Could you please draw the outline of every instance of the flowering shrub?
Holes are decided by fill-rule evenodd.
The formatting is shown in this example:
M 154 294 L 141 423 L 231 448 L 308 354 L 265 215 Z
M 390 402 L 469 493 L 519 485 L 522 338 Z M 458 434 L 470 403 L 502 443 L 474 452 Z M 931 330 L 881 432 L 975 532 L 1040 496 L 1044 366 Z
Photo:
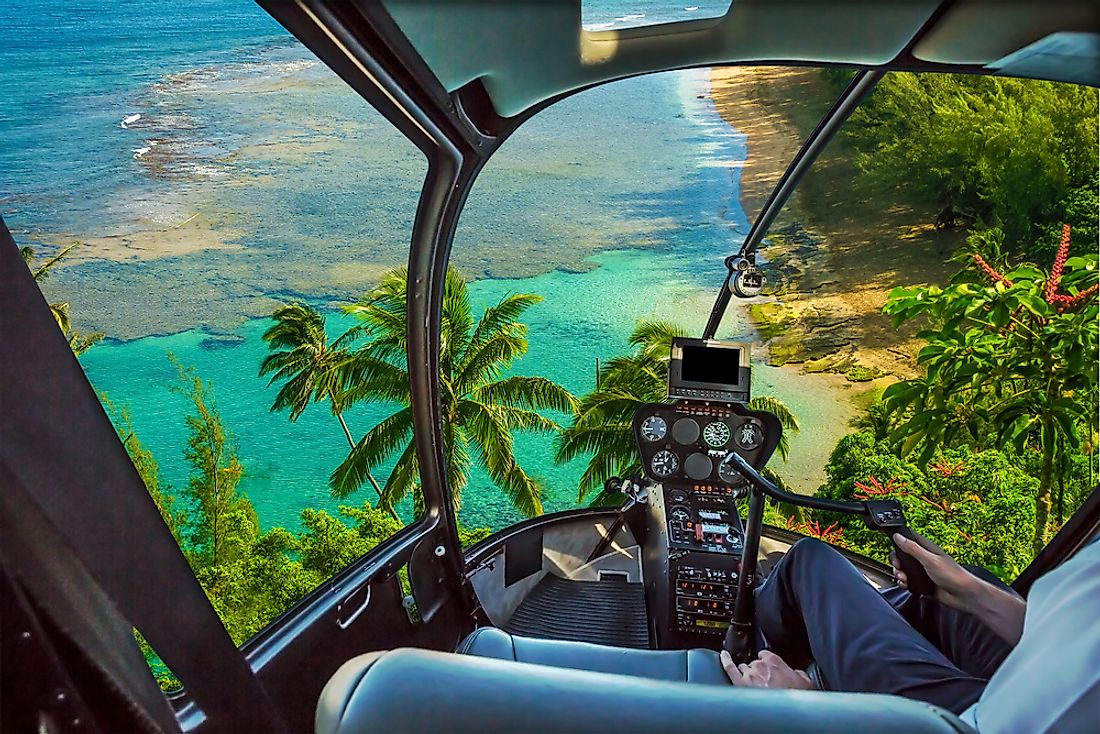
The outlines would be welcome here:
M 970 257 L 977 270 L 962 271 L 948 287 L 899 288 L 892 292 L 884 309 L 898 324 L 920 317 L 930 327 L 918 335 L 929 343 L 918 352 L 917 360 L 926 372 L 922 378 L 897 382 L 883 393 L 884 406 L 897 423 L 888 436 L 903 456 L 915 451 L 919 465 L 927 465 L 942 448 L 962 445 L 1012 451 L 1021 456 L 1039 454 L 1034 503 L 1033 551 L 1042 547 L 1047 536 L 1056 469 L 1063 474 L 1080 446 L 1081 429 L 1094 430 L 1097 408 L 1098 291 L 1096 255 L 1069 258 L 1070 230 L 1065 226 L 1050 274 L 1027 263 L 1004 273 L 977 252 Z M 996 229 L 971 237 L 971 244 L 996 253 L 1002 236 Z M 937 473 L 948 479 L 956 472 L 942 463 Z
M 997 450 L 975 451 L 965 447 L 942 451 L 925 468 L 897 456 L 891 444 L 876 440 L 868 431 L 847 436 L 838 443 L 827 467 L 828 481 L 817 491 L 820 496 L 848 500 L 896 498 L 902 505 L 911 528 L 938 543 L 961 562 L 986 567 L 1006 579 L 1012 579 L 1032 558 L 1030 539 L 1034 521 L 1034 495 L 1038 483 L 1009 456 Z M 885 562 L 891 546 L 884 535 L 865 526 L 860 518 L 819 513 L 817 521 L 840 533 L 846 547 Z M 934 465 L 950 469 L 946 473 Z

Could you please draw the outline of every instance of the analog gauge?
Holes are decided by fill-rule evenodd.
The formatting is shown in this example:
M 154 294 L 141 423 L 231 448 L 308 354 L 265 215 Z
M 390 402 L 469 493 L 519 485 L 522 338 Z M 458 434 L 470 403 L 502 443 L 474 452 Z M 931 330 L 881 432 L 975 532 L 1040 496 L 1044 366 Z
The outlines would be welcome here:
M 702 480 L 706 479 L 710 476 L 713 469 L 713 464 L 711 459 L 704 453 L 693 453 L 685 460 L 684 469 L 685 473 L 693 480 Z
M 682 523 L 685 523 L 689 521 L 691 517 L 689 511 L 684 507 L 679 506 L 672 508 L 669 516 L 675 521 Z
M 744 450 L 749 451 L 756 449 L 762 444 L 763 438 L 763 433 L 761 428 L 757 424 L 747 421 L 736 428 L 734 432 L 734 438 L 737 445 Z
M 672 491 L 669 496 L 671 501 L 675 503 L 684 503 L 688 501 L 688 497 L 687 493 L 682 490 L 677 489 Z
M 642 436 L 646 441 L 653 442 L 659 441 L 663 439 L 667 432 L 667 425 L 665 421 L 662 417 L 656 415 L 652 415 L 644 419 L 641 425 L 640 430 Z
M 672 427 L 672 435 L 674 440 L 681 445 L 689 445 L 694 443 L 699 439 L 700 433 L 700 428 L 696 420 L 692 418 L 685 417 L 677 420 Z
M 731 485 L 737 485 L 743 482 L 744 480 L 740 473 L 735 469 L 732 460 L 733 452 L 729 452 L 720 464 L 718 468 L 718 475 L 720 480 Z
M 706 444 L 712 448 L 719 448 L 725 446 L 730 439 L 732 434 L 730 427 L 724 421 L 713 421 L 706 426 L 703 431 L 703 438 Z
M 663 450 L 656 453 L 651 460 L 651 469 L 653 474 L 658 477 L 665 478 L 669 477 L 677 472 L 679 465 L 676 455 L 670 451 Z

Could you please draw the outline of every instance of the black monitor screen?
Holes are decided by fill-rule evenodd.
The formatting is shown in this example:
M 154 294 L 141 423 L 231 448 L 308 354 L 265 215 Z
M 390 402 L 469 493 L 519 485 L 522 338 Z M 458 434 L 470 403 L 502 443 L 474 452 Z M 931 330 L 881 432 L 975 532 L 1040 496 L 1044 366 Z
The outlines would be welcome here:
M 682 347 L 682 378 L 685 382 L 736 385 L 739 378 L 740 350 L 731 348 L 710 348 L 702 346 L 686 346 Z

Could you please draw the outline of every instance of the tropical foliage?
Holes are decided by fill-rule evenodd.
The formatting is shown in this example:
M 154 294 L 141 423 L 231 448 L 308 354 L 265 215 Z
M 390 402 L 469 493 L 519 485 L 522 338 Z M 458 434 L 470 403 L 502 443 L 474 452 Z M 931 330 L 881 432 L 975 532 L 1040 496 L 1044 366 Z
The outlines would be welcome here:
M 105 395 L 100 397 L 153 500 L 186 556 L 198 580 L 233 640 L 240 645 L 338 572 L 402 529 L 402 521 L 368 503 L 357 506 L 340 506 L 337 514 L 305 507 L 301 513 L 301 530 L 293 531 L 278 526 L 262 532 L 251 503 L 241 484 L 247 477 L 237 453 L 236 440 L 218 412 L 211 387 L 194 370 L 174 361 L 180 380 L 174 389 L 189 400 L 190 412 L 184 418 L 189 434 L 183 453 L 192 471 L 181 498 L 163 481 L 156 458 L 142 444 L 134 430 L 127 407 L 117 408 Z M 163 689 L 170 690 L 180 685 L 141 636 L 137 639 Z M 487 528 L 469 529 L 459 526 L 459 538 L 464 545 L 474 544 L 490 534 Z
M 1067 469 L 1069 452 L 1079 449 L 1082 426 L 1092 435 L 1096 422 L 1098 365 L 1097 255 L 1068 258 L 1069 232 L 1067 228 L 1050 274 L 1028 264 L 1002 274 L 975 252 L 971 271 L 964 270 L 948 288 L 932 287 L 894 290 L 885 308 L 899 323 L 919 317 L 926 319 L 928 328 L 918 335 L 928 342 L 916 359 L 926 372 L 922 378 L 899 382 L 886 390 L 883 398 L 890 412 L 905 414 L 890 436 L 901 444 L 902 454 L 918 449 L 920 462 L 928 462 L 938 447 L 964 444 L 1014 450 L 1020 454 L 1035 450 L 1041 455 L 1038 488 L 1034 498 L 1034 550 L 1045 543 L 1055 471 Z
M 583 502 L 589 494 L 600 491 L 610 477 L 642 474 L 632 430 L 633 417 L 642 404 L 665 401 L 670 349 L 673 337 L 688 336 L 684 327 L 661 321 L 642 321 L 636 327 L 628 340 L 633 349 L 629 354 L 614 357 L 599 368 L 596 388 L 580 400 L 579 408 L 571 424 L 559 435 L 555 459 L 561 464 L 582 456 L 590 456 L 578 488 L 578 501 Z M 771 397 L 754 398 L 748 405 L 751 409 L 772 412 L 779 418 L 786 430 L 777 449 L 785 461 L 789 453 L 788 432 L 797 432 L 798 426 L 794 416 L 781 401 Z M 597 495 L 597 503 L 610 499 Z
M 532 294 L 509 294 L 475 318 L 466 280 L 453 269 L 447 273 L 443 302 L 440 362 L 440 404 L 448 482 L 457 506 L 475 463 L 481 466 L 518 511 L 530 516 L 542 513 L 542 486 L 521 467 L 515 456 L 513 433 L 517 431 L 552 433 L 560 426 L 539 410 L 573 414 L 577 402 L 567 390 L 547 378 L 509 374 L 509 370 L 528 351 L 527 328 L 518 319 L 542 298 Z M 365 401 L 394 403 L 399 409 L 369 430 L 330 477 L 333 494 L 344 498 L 360 488 L 371 470 L 398 455 L 382 490 L 383 501 L 391 507 L 410 494 L 420 497 L 420 478 L 413 436 L 406 359 L 406 270 L 400 269 L 385 274 L 377 286 L 345 311 L 359 321 L 340 341 L 349 345 L 350 355 L 338 368 L 339 381 L 346 406 Z
M 204 567 L 215 567 L 247 555 L 251 544 L 259 533 L 259 522 L 249 497 L 236 491 L 245 471 L 237 453 L 236 440 L 228 432 L 213 402 L 209 386 L 192 370 L 173 359 L 179 373 L 180 385 L 175 389 L 189 399 L 193 411 L 184 417 L 189 435 L 184 455 L 192 470 L 186 492 L 197 515 L 197 520 L 189 525 L 189 546 L 198 564 Z
M 82 333 L 72 328 L 70 305 L 67 301 L 48 304 L 59 327 L 65 335 L 74 354 L 80 356 L 103 338 L 104 334 L 98 332 Z M 75 248 L 79 246 L 80 242 L 75 242 L 63 248 L 40 264 L 37 261 L 37 255 L 32 247 L 23 247 L 19 249 L 23 260 L 31 271 L 35 281 L 40 283 L 47 280 L 51 273 L 51 269 L 64 259 Z
M 259 371 L 260 376 L 271 375 L 268 385 L 283 382 L 272 405 L 271 411 L 288 410 L 292 423 L 299 418 L 311 402 L 328 402 L 333 415 L 340 425 L 351 450 L 355 448 L 355 439 L 344 417 L 344 398 L 339 367 L 347 360 L 348 352 L 339 339 L 330 343 L 326 330 L 325 317 L 310 306 L 300 303 L 292 303 L 277 308 L 272 315 L 273 324 L 262 336 L 271 353 L 262 361 Z M 381 502 L 383 496 L 382 488 L 368 468 L 364 475 Z M 383 506 L 393 514 L 393 508 L 382 502 Z
M 817 494 L 835 499 L 852 500 L 895 498 L 903 505 L 908 522 L 963 563 L 985 566 L 1009 581 L 1031 561 L 1037 479 L 1029 475 L 1014 456 L 992 449 L 977 451 L 965 446 L 937 451 L 931 460 L 921 465 L 900 456 L 891 442 L 878 440 L 869 432 L 858 432 L 842 439 L 833 452 L 826 468 L 828 478 Z M 890 549 L 888 538 L 867 528 L 858 517 L 823 514 L 815 519 L 823 530 L 832 527 L 830 541 L 885 562 Z M 788 524 L 799 526 L 798 518 Z
M 1004 232 L 1008 249 L 1048 262 L 1059 240 L 1060 223 L 1068 221 L 1074 228 L 1073 254 L 1095 253 L 1097 238 L 1097 149 L 1098 91 L 1084 86 L 1007 78 L 959 75 L 892 73 L 882 80 L 844 128 L 843 137 L 855 149 L 857 165 L 866 173 L 866 184 L 902 187 L 910 194 L 918 194 L 942 207 L 939 223 L 965 223 L 980 227 L 999 226 Z M 843 74 L 828 72 L 839 84 Z

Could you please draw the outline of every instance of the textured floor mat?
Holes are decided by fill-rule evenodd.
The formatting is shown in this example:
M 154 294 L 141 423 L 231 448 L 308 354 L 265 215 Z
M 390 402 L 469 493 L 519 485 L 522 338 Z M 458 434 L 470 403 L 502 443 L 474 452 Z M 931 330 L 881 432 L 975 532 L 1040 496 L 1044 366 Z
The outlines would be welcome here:
M 510 633 L 539 638 L 578 641 L 609 645 L 644 649 L 649 647 L 648 629 L 643 584 L 629 584 L 622 576 L 610 576 L 598 582 L 571 581 L 548 574 L 527 596 L 504 628 Z

